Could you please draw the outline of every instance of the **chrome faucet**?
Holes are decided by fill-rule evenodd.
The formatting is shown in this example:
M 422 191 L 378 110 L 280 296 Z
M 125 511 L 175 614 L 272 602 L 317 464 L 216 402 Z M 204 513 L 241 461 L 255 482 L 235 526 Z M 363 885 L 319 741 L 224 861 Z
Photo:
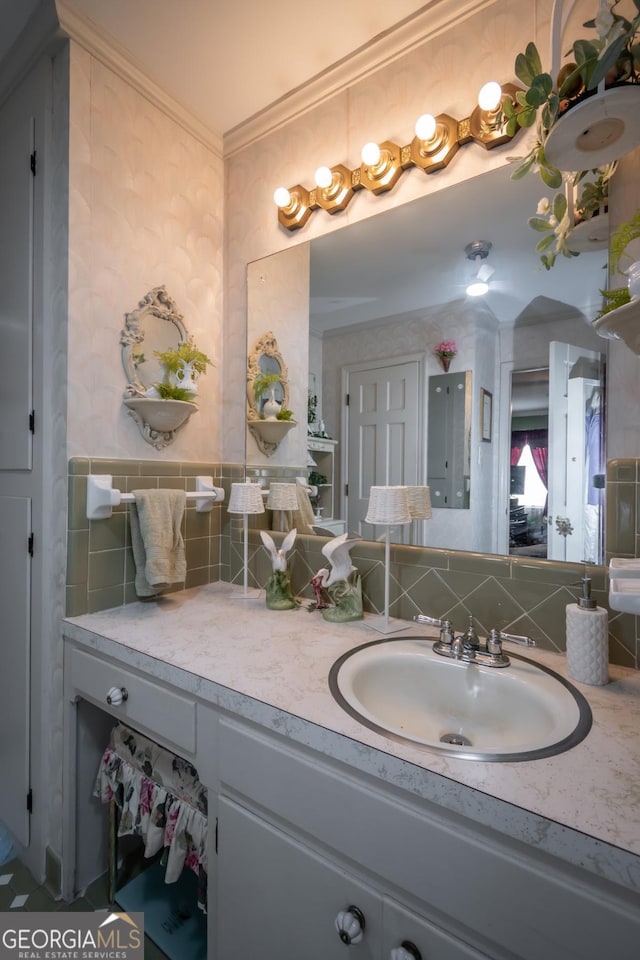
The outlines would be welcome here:
M 473 617 L 469 616 L 469 623 L 466 632 L 456 637 L 451 623 L 448 619 L 431 618 L 425 615 L 414 616 L 414 622 L 440 627 L 440 635 L 433 645 L 434 652 L 442 656 L 468 663 L 474 663 L 492 667 L 506 667 L 510 665 L 510 658 L 503 652 L 502 645 L 504 641 L 523 646 L 536 646 L 535 641 L 531 637 L 511 634 L 492 628 L 483 646 L 473 624 Z

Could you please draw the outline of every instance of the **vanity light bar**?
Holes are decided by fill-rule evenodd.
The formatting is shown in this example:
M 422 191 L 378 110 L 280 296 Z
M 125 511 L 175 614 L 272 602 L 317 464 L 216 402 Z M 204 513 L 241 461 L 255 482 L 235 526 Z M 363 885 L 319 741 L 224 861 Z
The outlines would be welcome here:
M 502 110 L 502 103 L 507 97 L 518 111 L 516 96 L 519 88 L 509 82 L 501 85 L 501 96 L 496 102 L 495 93 L 487 100 L 486 88 L 493 88 L 493 84 L 487 84 L 482 88 L 483 100 L 491 109 L 476 106 L 468 118 L 457 120 L 445 114 L 432 117 L 423 116 L 418 120 L 420 134 L 429 138 L 423 139 L 417 132 L 410 144 L 400 146 L 391 141 L 367 144 L 363 150 L 364 155 L 359 166 L 351 170 L 341 164 L 318 168 L 320 184 L 309 190 L 299 184 L 289 189 L 280 187 L 274 192 L 274 201 L 278 207 L 278 221 L 286 229 L 291 231 L 304 226 L 314 210 L 321 208 L 331 215 L 344 210 L 359 189 L 367 189 L 377 195 L 393 188 L 405 170 L 411 167 L 418 167 L 428 174 L 447 166 L 462 144 L 474 142 L 488 149 L 508 143 L 518 134 L 519 126 L 513 134 L 506 133 L 506 123 Z
M 91 520 L 111 518 L 112 512 L 112 507 L 125 503 L 135 503 L 135 497 L 133 493 L 123 493 L 112 486 L 112 476 L 92 474 L 87 476 L 87 519 Z M 196 512 L 209 512 L 212 508 L 213 502 L 223 502 L 225 496 L 223 488 L 213 486 L 213 478 L 208 476 L 196 476 L 196 492 L 186 492 L 186 500 L 196 500 Z

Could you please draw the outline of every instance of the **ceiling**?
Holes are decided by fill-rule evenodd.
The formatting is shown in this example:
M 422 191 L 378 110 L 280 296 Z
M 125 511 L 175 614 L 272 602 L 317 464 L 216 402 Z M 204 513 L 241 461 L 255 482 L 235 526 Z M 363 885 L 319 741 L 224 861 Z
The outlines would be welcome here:
M 89 22 L 93 30 L 215 133 L 226 134 L 352 54 L 402 26 L 410 32 L 418 25 L 418 17 L 436 8 L 441 0 L 394 0 L 393 4 L 372 3 L 368 0 L 324 0 L 321 8 L 308 0 L 140 0 L 55 0 L 59 11 L 67 9 Z M 526 224 L 544 190 L 534 175 L 515 185 L 503 171 L 502 178 L 484 176 L 482 191 L 473 180 L 454 188 L 455 202 L 449 189 L 435 192 L 421 203 L 408 204 L 385 216 L 385 224 L 386 270 L 373 260 L 368 248 L 378 249 L 381 241 L 373 234 L 378 216 L 314 242 L 319 276 L 326 278 L 321 290 L 313 292 L 314 327 L 322 329 L 414 309 L 427 303 L 448 302 L 463 295 L 465 243 L 488 239 L 493 245 L 489 260 L 495 271 L 486 305 L 502 320 L 515 319 L 542 289 L 548 302 L 573 302 L 590 318 L 598 307 L 597 286 L 601 284 L 600 260 L 591 268 L 588 256 L 558 264 L 549 275 L 542 270 L 534 250 L 536 237 Z M 54 0 L 0 0 L 0 60 L 39 3 Z M 356 312 L 343 310 L 348 300 L 357 302 Z
M 372 3 L 368 0 L 323 0 L 322 5 L 308 0 L 157 0 L 63 0 L 57 5 L 66 7 L 90 22 L 99 34 L 106 35 L 113 46 L 175 100 L 186 107 L 211 130 L 223 135 L 371 42 L 426 7 L 433 5 L 433 0 L 396 0 L 392 3 Z M 39 0 L 0 0 L 1 33 L 0 58 L 15 38 Z
M 494 268 L 487 295 L 474 302 L 491 311 L 500 322 L 530 323 L 582 313 L 590 322 L 602 304 L 599 288 L 606 286 L 606 250 L 591 251 L 574 258 L 559 257 L 553 270 L 545 271 L 534 248 L 541 236 L 528 226 L 527 219 L 534 214 L 539 198 L 549 192 L 535 175 L 513 182 L 510 167 L 502 167 L 327 235 L 312 240 L 310 328 L 319 335 L 333 329 L 421 310 L 463 299 L 469 272 L 476 266 L 465 257 L 465 246 L 472 241 L 488 241 L 493 245 L 485 262 Z

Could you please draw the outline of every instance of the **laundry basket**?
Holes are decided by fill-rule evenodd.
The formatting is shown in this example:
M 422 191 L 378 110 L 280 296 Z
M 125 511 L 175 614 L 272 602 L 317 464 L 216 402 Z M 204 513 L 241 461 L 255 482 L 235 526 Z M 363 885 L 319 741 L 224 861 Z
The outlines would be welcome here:
M 197 904 L 202 911 L 206 911 L 207 865 L 207 788 L 200 782 L 196 768 L 187 761 L 124 725 L 118 723 L 111 732 L 110 741 L 103 754 L 95 784 L 94 795 L 110 805 L 109 874 L 110 898 L 114 900 L 117 868 L 117 838 L 134 834 L 143 840 L 145 858 L 155 857 L 160 851 L 165 884 L 172 884 L 178 881 L 185 867 L 197 877 Z

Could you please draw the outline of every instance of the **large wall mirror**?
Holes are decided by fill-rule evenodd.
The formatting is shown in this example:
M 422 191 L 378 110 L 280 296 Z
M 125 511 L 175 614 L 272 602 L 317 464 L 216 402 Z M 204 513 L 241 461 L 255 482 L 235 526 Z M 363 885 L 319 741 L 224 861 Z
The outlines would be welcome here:
M 434 503 L 433 516 L 395 538 L 430 546 L 558 560 L 604 562 L 604 467 L 606 459 L 606 390 L 611 395 L 617 384 L 605 383 L 608 345 L 590 326 L 601 303 L 599 288 L 606 286 L 606 248 L 589 249 L 572 259 L 559 258 L 553 270 L 546 272 L 534 250 L 539 236 L 526 224 L 546 190 L 535 176 L 511 182 L 509 167 L 502 167 L 309 242 L 309 307 L 298 314 L 309 335 L 308 387 L 317 400 L 315 430 L 320 420 L 326 436 L 334 440 L 334 516 L 369 540 L 375 531 L 362 522 L 360 499 L 366 501 L 371 474 L 359 473 L 359 465 L 377 461 L 375 483 L 425 483 L 429 474 L 428 402 L 430 385 L 445 372 L 433 350 L 440 341 L 454 340 L 457 351 L 448 373 L 465 374 L 470 396 L 470 429 L 468 437 L 468 505 L 455 511 Z M 489 291 L 482 299 L 466 296 L 465 287 L 480 263 L 465 256 L 465 247 L 478 240 L 491 243 Z M 377 424 L 355 418 L 354 390 L 376 414 Z M 249 341 L 261 323 L 252 298 L 248 319 Z M 288 251 L 249 265 L 249 280 L 269 262 L 288 255 Z M 310 469 L 297 455 L 289 466 Z

